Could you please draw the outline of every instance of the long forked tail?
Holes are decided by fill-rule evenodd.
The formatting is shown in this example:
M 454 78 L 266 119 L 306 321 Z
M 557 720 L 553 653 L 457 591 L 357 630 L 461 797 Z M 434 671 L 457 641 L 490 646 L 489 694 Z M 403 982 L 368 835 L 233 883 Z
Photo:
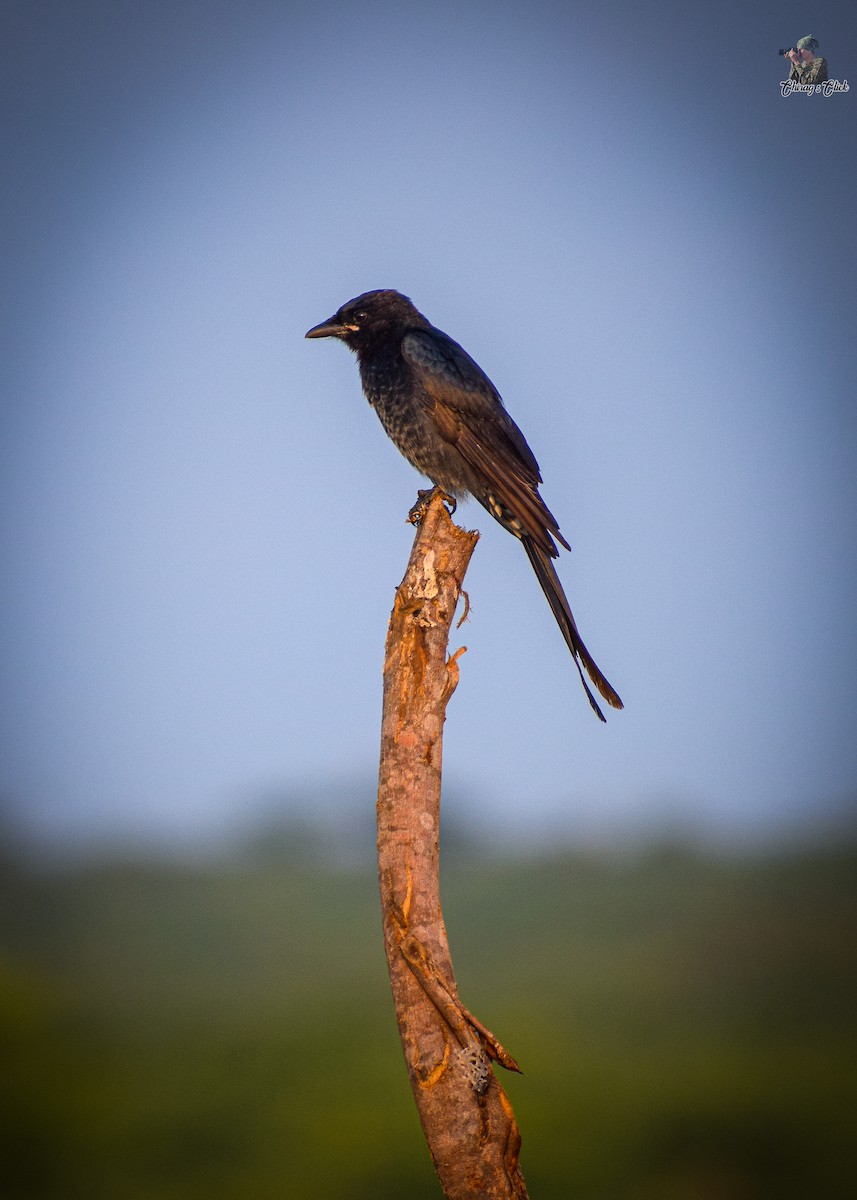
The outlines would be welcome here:
M 568 601 L 551 559 L 530 537 L 525 535 L 521 539 L 535 573 L 575 661 L 585 692 L 594 711 L 602 722 L 605 718 L 589 687 L 583 672 L 584 668 L 600 694 L 608 704 L 617 709 L 622 709 L 623 705 L 619 696 L 604 676 L 588 651 L 579 633 Z

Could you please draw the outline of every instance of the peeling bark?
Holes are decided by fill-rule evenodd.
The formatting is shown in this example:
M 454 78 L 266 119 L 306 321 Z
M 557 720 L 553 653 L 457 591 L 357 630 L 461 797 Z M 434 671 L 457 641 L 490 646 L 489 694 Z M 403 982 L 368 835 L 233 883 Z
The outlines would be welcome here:
M 458 659 L 465 647 L 447 658 L 449 634 L 465 572 L 479 534 L 462 530 L 451 521 L 440 494 L 434 493 L 417 509 L 418 529 L 405 577 L 397 590 L 386 643 L 380 775 L 378 798 L 378 859 L 385 946 L 397 1018 L 412 1089 L 434 1164 L 447 1200 L 481 1197 L 527 1198 L 527 1191 L 519 1165 L 520 1134 L 510 1104 L 491 1067 L 492 1060 L 513 1071 L 520 1068 L 495 1037 L 463 1006 L 458 996 L 439 898 L 438 854 L 443 728 L 447 704 L 458 683 Z

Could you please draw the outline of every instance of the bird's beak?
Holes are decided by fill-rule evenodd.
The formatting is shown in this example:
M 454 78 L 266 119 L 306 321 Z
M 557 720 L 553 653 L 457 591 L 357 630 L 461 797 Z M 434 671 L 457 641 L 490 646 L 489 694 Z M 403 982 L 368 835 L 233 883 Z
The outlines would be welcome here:
M 355 332 L 359 327 L 355 325 L 344 324 L 337 321 L 335 317 L 332 317 L 310 329 L 305 335 L 306 338 L 338 337 L 341 338 L 345 336 L 350 332 Z

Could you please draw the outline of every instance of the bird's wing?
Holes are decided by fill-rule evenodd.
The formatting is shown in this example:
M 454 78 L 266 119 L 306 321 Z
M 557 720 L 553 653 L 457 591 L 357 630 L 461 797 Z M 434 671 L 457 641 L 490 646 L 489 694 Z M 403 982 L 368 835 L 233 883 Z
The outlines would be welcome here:
M 553 517 L 538 492 L 541 477 L 538 464 L 523 435 L 505 409 L 494 385 L 464 349 L 440 330 L 411 330 L 402 341 L 402 353 L 416 374 L 440 435 L 454 446 L 485 485 L 485 494 L 476 496 L 502 524 L 519 536 L 528 535 L 553 558 L 557 554 L 554 537 L 568 548 Z

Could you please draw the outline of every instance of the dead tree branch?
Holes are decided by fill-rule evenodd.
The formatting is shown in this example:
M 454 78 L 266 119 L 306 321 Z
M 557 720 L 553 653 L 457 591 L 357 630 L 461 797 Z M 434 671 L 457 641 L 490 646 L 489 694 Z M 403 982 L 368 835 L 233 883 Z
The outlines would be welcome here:
M 464 575 L 479 534 L 462 530 L 451 521 L 440 494 L 435 494 L 423 508 L 406 575 L 397 591 L 386 642 L 380 775 L 377 812 L 379 874 L 385 946 L 400 1035 L 415 1100 L 434 1164 L 447 1200 L 481 1197 L 527 1198 L 519 1163 L 520 1137 L 512 1108 L 490 1065 L 491 1059 L 514 1071 L 520 1068 L 497 1040 L 462 1004 L 458 995 L 439 899 L 438 860 L 442 735 L 446 706 L 458 682 L 458 658 L 464 648 L 447 658 L 448 637 Z

